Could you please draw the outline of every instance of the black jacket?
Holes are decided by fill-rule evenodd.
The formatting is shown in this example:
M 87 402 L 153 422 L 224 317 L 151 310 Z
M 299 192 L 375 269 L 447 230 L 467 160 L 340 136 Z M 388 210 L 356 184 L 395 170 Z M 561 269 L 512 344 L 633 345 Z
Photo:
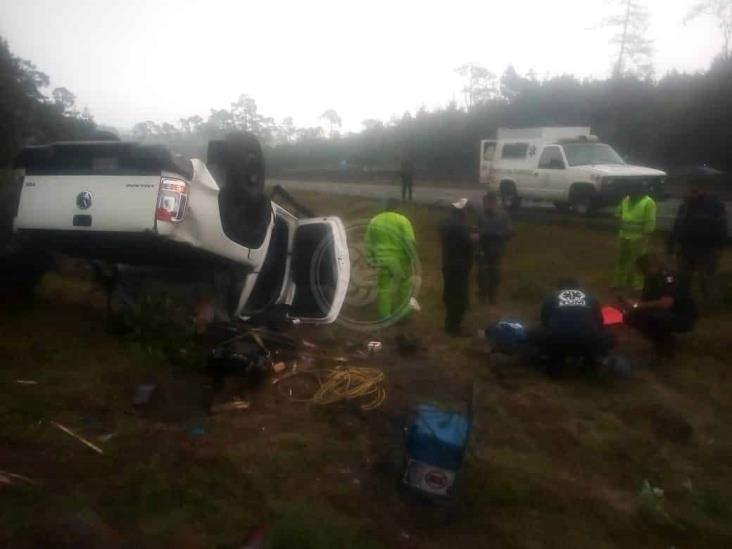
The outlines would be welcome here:
M 678 244 L 682 252 L 686 250 L 711 249 L 718 249 L 724 245 L 728 235 L 728 228 L 727 217 L 724 203 L 716 197 L 707 195 L 686 198 L 679 208 L 668 242 L 668 253 L 673 253 Z
M 598 333 L 603 327 L 603 319 L 600 305 L 595 298 L 583 290 L 576 288 L 564 288 L 546 297 L 541 310 L 541 319 L 543 327 L 551 332 L 574 334 Z
M 469 271 L 472 266 L 473 258 L 473 247 L 469 227 L 465 222 L 454 215 L 450 215 L 447 219 L 442 222 L 440 226 L 440 233 L 442 245 L 443 259 L 443 271 Z

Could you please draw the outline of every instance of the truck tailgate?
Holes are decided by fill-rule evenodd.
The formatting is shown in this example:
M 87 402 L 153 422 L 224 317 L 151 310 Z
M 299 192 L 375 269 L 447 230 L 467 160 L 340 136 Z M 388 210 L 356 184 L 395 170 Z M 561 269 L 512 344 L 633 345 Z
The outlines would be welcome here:
M 24 180 L 15 225 L 16 229 L 37 229 L 124 232 L 152 231 L 155 227 L 155 214 L 160 175 L 27 175 Z

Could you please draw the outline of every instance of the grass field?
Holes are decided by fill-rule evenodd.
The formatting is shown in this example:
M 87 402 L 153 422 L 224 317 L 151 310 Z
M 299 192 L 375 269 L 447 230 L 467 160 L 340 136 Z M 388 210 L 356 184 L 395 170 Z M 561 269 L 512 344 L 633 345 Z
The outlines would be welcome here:
M 35 484 L 0 485 L 0 545 L 11 547 L 239 547 L 248 530 L 262 523 L 271 528 L 271 547 L 306 548 L 375 547 L 435 548 L 456 547 L 594 547 L 695 548 L 732 547 L 732 340 L 731 306 L 703 317 L 696 331 L 682 338 L 678 358 L 661 369 L 648 369 L 648 346 L 631 332 L 619 332 L 620 350 L 636 366 L 630 380 L 580 374 L 555 381 L 525 365 L 487 354 L 479 341 L 443 336 L 437 228 L 442 212 L 411 205 L 404 209 L 415 225 L 423 273 L 421 311 L 408 324 L 366 336 L 335 326 L 305 333 L 322 348 L 337 355 L 368 338 L 382 338 L 386 349 L 369 364 L 385 369 L 388 400 L 376 411 L 356 414 L 351 408 L 312 408 L 291 401 L 269 384 L 241 395 L 252 402 L 249 410 L 208 416 L 205 406 L 207 380 L 194 360 L 169 361 L 164 326 L 149 337 L 121 338 L 107 333 L 102 294 L 84 270 L 53 272 L 42 281 L 34 303 L 6 303 L 0 322 L 0 470 L 28 476 Z M 536 322 L 538 301 L 562 275 L 576 276 L 602 299 L 612 299 L 608 286 L 615 250 L 611 232 L 585 229 L 579 224 L 538 225 L 521 221 L 507 255 L 499 306 L 472 306 L 465 323 L 473 331 L 507 314 Z M 393 456 L 400 451 L 402 420 L 414 404 L 429 400 L 457 407 L 472 382 L 476 387 L 476 422 L 457 497 L 446 507 L 424 506 L 399 495 Z M 367 218 L 377 211 L 373 201 L 302 194 L 297 196 L 320 212 L 340 214 L 347 222 Z M 136 385 L 153 380 L 160 387 L 163 405 L 146 413 L 133 413 L 130 402 Z M 421 337 L 428 351 L 408 360 L 395 352 L 394 337 L 403 331 Z M 55 428 L 50 421 L 61 422 L 104 449 L 101 456 Z M 732 264 L 727 256 L 722 270 L 729 275 Z M 34 379 L 35 385 L 17 384 L 18 379 Z

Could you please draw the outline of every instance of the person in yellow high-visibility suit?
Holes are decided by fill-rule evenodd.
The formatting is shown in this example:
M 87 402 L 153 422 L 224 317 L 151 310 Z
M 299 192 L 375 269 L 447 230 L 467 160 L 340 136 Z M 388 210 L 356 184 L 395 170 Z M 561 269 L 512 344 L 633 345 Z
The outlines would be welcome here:
M 643 276 L 636 266 L 637 259 L 648 252 L 649 235 L 656 229 L 656 203 L 647 193 L 644 186 L 637 186 L 620 202 L 615 215 L 619 218 L 619 254 L 613 284 L 613 289 L 639 291 L 643 290 Z
M 409 309 L 413 283 L 412 276 L 414 264 L 417 260 L 415 236 L 411 223 L 405 216 L 395 211 L 397 201 L 387 201 L 383 211 L 372 218 L 368 225 L 365 236 L 368 261 L 378 269 L 377 290 L 377 306 L 380 320 L 385 321 L 398 317 L 405 317 Z

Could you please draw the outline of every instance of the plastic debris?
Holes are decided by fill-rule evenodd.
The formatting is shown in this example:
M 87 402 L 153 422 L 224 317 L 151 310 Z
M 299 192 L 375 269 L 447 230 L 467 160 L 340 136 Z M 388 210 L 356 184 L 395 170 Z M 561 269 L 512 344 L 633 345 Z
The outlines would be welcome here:
M 272 365 L 272 367 L 273 371 L 277 374 L 281 373 L 287 369 L 286 364 L 283 362 L 277 362 Z
M 51 423 L 56 427 L 65 433 L 74 438 L 91 449 L 95 451 L 100 454 L 104 454 L 103 450 L 99 447 L 79 435 L 67 427 L 63 425 L 53 421 Z
M 217 413 L 240 410 L 248 409 L 250 406 L 250 402 L 238 399 L 234 399 L 233 401 L 225 403 L 215 405 L 211 407 L 211 413 Z
M 367 344 L 367 350 L 371 353 L 373 354 L 381 351 L 383 347 L 383 346 L 381 341 L 369 341 Z
M 37 482 L 23 475 L 18 474 L 0 470 L 0 485 L 7 485 L 12 486 L 20 483 L 33 485 L 37 484 Z
M 36 385 L 39 383 L 38 382 L 34 380 L 19 379 L 15 381 L 16 384 L 27 385 Z

